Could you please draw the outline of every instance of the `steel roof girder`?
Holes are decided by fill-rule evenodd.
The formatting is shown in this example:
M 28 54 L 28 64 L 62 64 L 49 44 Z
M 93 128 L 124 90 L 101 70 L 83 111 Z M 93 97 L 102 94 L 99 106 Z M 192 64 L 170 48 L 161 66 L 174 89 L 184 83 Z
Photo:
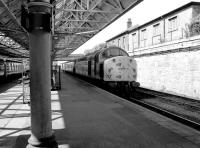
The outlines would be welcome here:
M 68 19 L 64 21 L 73 22 L 83 22 L 96 23 L 108 23 L 108 21 L 102 20 L 88 20 L 74 19 Z
M 84 12 L 97 13 L 112 14 L 119 14 L 122 12 L 118 10 L 119 11 L 110 11 L 96 10 L 92 9 L 94 10 L 89 9 L 85 10 L 87 9 L 82 10 L 84 9 L 64 9 L 56 8 L 56 11 L 71 12 Z

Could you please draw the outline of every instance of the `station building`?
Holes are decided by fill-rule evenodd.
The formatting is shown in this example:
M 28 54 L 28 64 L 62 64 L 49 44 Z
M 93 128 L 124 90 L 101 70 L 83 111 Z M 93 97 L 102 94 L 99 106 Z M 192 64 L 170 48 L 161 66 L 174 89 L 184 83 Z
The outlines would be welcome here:
M 120 47 L 127 51 L 129 55 L 134 57 L 137 61 L 138 65 L 138 80 L 141 84 L 142 87 L 184 96 L 192 98 L 199 99 L 200 93 L 200 64 L 200 53 L 199 49 L 200 43 L 200 36 L 192 32 L 191 27 L 194 20 L 199 20 L 200 16 L 200 2 L 191 2 L 157 18 L 142 25 L 138 25 L 132 26 L 130 18 L 127 23 L 127 30 L 126 30 L 110 39 L 107 42 L 108 45 L 115 45 Z

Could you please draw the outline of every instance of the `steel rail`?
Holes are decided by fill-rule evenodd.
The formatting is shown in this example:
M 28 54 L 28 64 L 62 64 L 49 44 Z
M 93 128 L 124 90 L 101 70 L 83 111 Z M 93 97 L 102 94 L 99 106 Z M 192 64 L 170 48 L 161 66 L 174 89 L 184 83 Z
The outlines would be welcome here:
M 163 92 L 161 92 L 153 90 L 149 90 L 145 88 L 139 87 L 135 89 L 137 90 L 136 91 L 147 94 L 152 95 L 166 100 L 170 100 L 168 101 L 174 103 L 181 105 L 184 105 L 185 106 L 194 108 L 200 110 L 200 106 L 193 105 L 189 104 L 179 101 L 169 99 L 170 97 L 174 97 L 178 99 L 183 99 L 181 100 L 189 101 L 193 103 L 197 102 L 197 100 L 192 99 L 185 97 L 176 95 L 170 94 Z
M 144 107 L 149 109 L 160 114 L 161 114 L 174 120 L 184 124 L 197 130 L 200 131 L 200 123 L 198 123 L 194 121 L 187 119 L 176 114 L 160 108 L 145 102 L 134 98 L 131 98 L 131 102 L 133 102 Z

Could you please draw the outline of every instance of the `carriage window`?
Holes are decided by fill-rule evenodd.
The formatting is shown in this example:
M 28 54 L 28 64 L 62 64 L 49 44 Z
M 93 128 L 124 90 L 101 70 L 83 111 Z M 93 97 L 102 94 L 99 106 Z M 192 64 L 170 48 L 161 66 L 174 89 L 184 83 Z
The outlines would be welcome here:
M 4 63 L 2 62 L 0 62 L 0 71 L 4 70 Z
M 99 54 L 96 54 L 95 57 L 95 62 L 99 62 L 99 57 L 98 59 L 99 55 L 98 57 Z
M 102 54 L 102 58 L 105 59 L 110 57 L 110 53 L 108 49 L 106 52 L 105 50 Z

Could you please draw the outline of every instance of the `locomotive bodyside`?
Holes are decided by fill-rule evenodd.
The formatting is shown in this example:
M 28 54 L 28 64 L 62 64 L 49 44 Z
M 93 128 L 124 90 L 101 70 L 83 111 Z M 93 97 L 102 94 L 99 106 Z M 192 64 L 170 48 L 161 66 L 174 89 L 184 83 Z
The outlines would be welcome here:
M 72 72 L 73 72 L 74 68 L 74 62 L 65 62 L 67 63 L 63 63 L 62 68 L 63 71 Z
M 130 97 L 131 93 L 134 91 L 134 87 L 138 87 L 140 84 L 136 81 L 137 77 L 137 67 L 136 60 L 128 55 L 129 54 L 122 49 L 118 47 L 113 46 L 111 47 L 106 48 L 96 51 L 91 54 L 81 58 L 74 61 L 73 65 L 70 63 L 64 63 L 64 67 L 65 71 L 71 72 L 78 75 L 90 78 L 103 85 L 111 87 L 115 89 L 119 92 L 126 95 L 126 97 Z
M 88 61 L 78 61 L 80 62 L 76 62 L 75 67 L 75 73 L 80 75 L 87 76 L 88 76 Z
M 6 66 L 4 61 L 0 59 L 0 76 L 4 76 L 5 72 L 5 66 Z
M 89 77 L 91 78 L 100 80 L 108 82 L 110 81 L 113 82 L 131 82 L 136 81 L 137 73 L 137 67 L 136 62 L 133 57 L 129 57 L 127 53 L 122 49 L 118 47 L 110 47 L 100 51 L 98 51 L 94 54 L 87 57 L 87 56 L 78 60 L 76 60 L 73 64 L 74 70 L 73 72 L 76 74 Z M 65 67 L 71 65 L 71 62 L 67 62 L 69 63 L 65 63 Z M 72 69 L 68 68 L 64 68 L 67 70 L 65 71 L 70 71 L 72 72 Z

